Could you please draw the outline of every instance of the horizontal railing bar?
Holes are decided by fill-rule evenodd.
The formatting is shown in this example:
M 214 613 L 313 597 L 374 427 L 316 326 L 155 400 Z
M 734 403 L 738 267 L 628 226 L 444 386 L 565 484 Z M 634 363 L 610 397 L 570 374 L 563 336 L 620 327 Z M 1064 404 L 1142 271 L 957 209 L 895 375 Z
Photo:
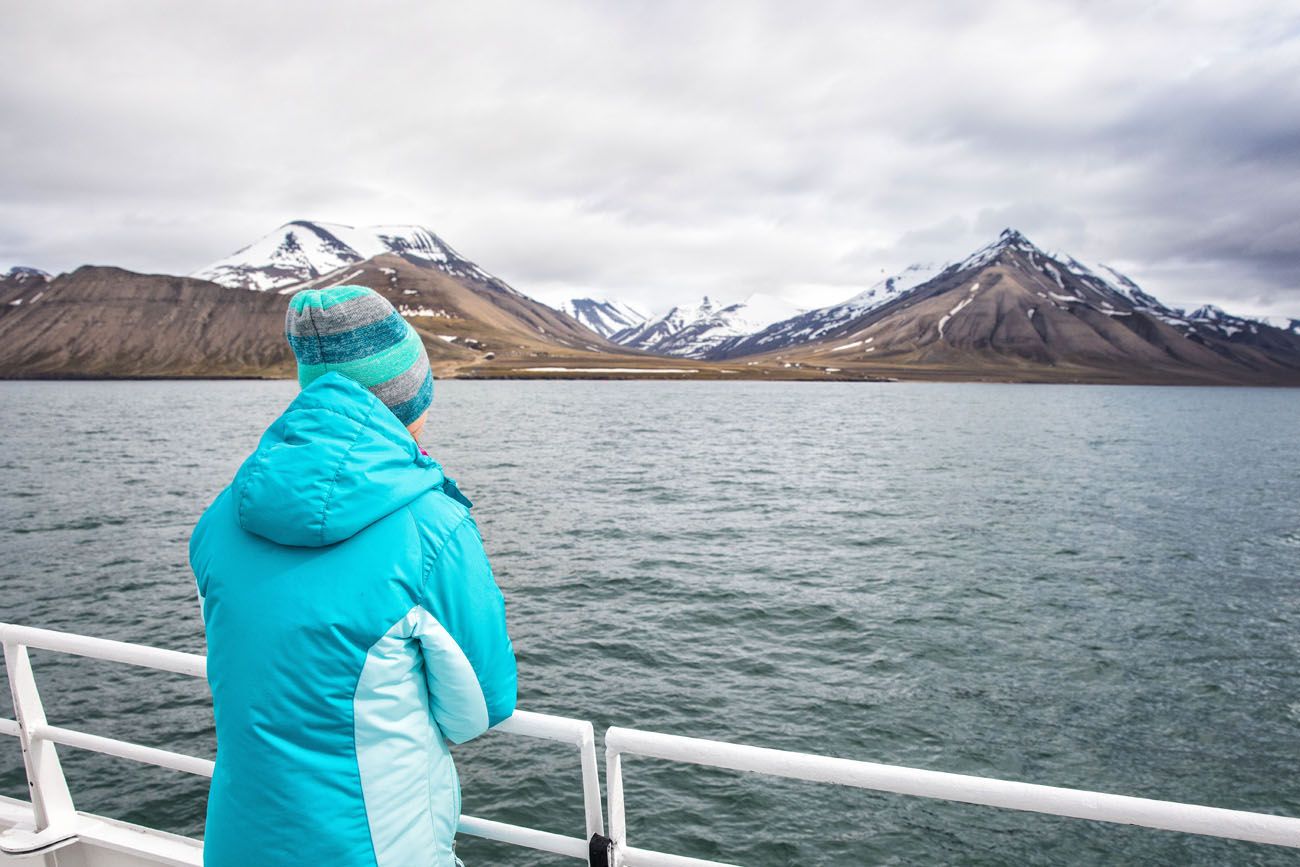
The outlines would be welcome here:
M 162 670 L 199 677 L 206 677 L 206 658 L 200 655 L 142 645 L 39 628 L 0 623 L 0 642 L 24 645 L 34 648 L 66 653 Z M 516 711 L 514 715 L 496 726 L 495 730 L 581 745 L 585 734 L 591 730 L 590 722 L 535 712 Z
M 0 642 L 112 661 L 197 677 L 206 677 L 206 658 L 201 655 L 51 630 L 0 623 Z
M 966 803 L 1249 841 L 1300 848 L 1300 819 L 1226 809 L 888 765 L 614 727 L 607 730 L 604 738 L 610 750 L 667 760 L 821 782 Z
M 535 712 L 516 710 L 512 716 L 504 720 L 491 730 L 507 733 L 551 740 L 582 746 L 586 738 L 590 737 L 593 730 L 590 722 Z
M 59 744 L 171 769 L 200 776 L 212 777 L 214 762 L 210 760 L 96 735 L 56 726 L 42 725 L 33 729 L 32 735 Z
M 0 718 L 0 735 L 20 736 L 21 730 L 19 723 L 15 720 L 6 718 Z
M 728 863 L 687 857 L 627 846 L 621 849 L 624 867 L 739 867 Z
M 462 814 L 458 826 L 459 832 L 489 840 L 525 847 L 586 860 L 588 856 L 588 842 L 581 839 Z

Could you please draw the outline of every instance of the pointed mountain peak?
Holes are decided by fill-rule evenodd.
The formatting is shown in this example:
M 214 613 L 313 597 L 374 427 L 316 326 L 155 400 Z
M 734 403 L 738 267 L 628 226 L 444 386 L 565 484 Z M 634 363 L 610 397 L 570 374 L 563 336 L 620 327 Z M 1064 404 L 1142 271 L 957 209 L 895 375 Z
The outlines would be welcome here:
M 1018 230 L 1009 227 L 1002 230 L 997 239 L 989 246 L 996 249 L 1015 249 L 1024 252 L 1033 252 L 1042 255 L 1043 251 L 1034 244 L 1028 237 Z
M 1037 247 L 1024 235 L 1017 230 L 1008 227 L 999 234 L 998 238 L 977 250 L 965 259 L 948 266 L 948 270 L 964 270 L 987 266 L 1004 253 L 1012 251 L 1049 258 L 1050 256 Z
M 1226 318 L 1229 315 L 1217 305 L 1207 304 L 1193 310 L 1188 316 L 1189 319 L 1200 321 L 1214 321 Z
M 604 337 L 608 337 L 621 331 L 641 325 L 648 320 L 648 316 L 630 304 L 618 301 L 587 297 L 570 299 L 557 308 Z

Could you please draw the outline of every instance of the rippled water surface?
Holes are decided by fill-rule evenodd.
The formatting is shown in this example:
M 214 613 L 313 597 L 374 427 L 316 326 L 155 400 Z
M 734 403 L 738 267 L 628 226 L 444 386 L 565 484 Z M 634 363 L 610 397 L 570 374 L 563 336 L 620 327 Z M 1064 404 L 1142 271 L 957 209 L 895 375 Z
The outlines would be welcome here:
M 1300 816 L 1300 391 L 893 384 L 441 382 L 425 444 L 470 495 L 505 595 L 519 659 L 522 707 L 621 725 L 945 770 Z M 137 383 L 0 383 L 0 619 L 194 651 L 204 646 L 185 549 L 191 525 L 297 389 L 289 382 L 143 382 Z M 625 763 L 632 844 L 743 864 L 1294 864 L 1283 850 L 635 760 Z M 190 679 L 48 654 L 34 656 L 51 722 L 210 757 L 215 748 L 205 685 Z M 466 812 L 582 835 L 576 754 L 562 747 L 498 736 L 459 750 Z M 63 749 L 78 808 L 200 835 L 206 780 Z M 575 863 L 466 840 L 460 846 L 471 866 Z M 25 792 L 17 742 L 0 738 L 0 793 Z

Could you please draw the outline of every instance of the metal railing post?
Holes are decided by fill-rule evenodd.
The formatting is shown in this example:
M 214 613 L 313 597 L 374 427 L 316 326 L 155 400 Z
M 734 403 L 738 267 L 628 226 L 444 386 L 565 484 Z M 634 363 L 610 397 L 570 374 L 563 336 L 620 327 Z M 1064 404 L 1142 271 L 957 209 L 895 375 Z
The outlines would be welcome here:
M 40 734 L 46 726 L 46 719 L 26 646 L 4 641 L 3 649 L 20 741 L 36 823 L 36 834 L 43 838 L 55 836 L 64 828 L 69 835 L 75 834 L 76 813 L 54 744 Z
M 616 746 L 608 744 L 607 737 L 606 760 L 606 774 L 607 808 L 609 827 L 609 834 L 613 847 L 613 861 L 611 867 L 623 867 L 627 833 L 626 829 L 623 784 L 621 765 L 621 754 Z
M 596 758 L 594 728 L 590 722 L 584 722 L 578 744 L 580 754 L 587 836 L 589 840 L 593 835 L 604 835 L 604 820 L 601 802 L 599 775 Z

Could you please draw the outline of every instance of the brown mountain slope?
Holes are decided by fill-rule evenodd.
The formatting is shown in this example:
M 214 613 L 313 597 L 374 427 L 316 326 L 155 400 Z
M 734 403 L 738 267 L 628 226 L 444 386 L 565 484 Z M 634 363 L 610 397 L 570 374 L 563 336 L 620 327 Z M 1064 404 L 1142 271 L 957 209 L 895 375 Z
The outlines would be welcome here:
M 205 281 L 161 275 L 143 275 L 111 267 L 85 266 L 52 279 L 37 293 L 31 293 L 0 317 L 0 377 L 248 376 L 287 375 L 292 371 L 291 356 L 282 336 L 285 299 L 251 292 L 238 292 Z
M 281 291 L 282 295 L 304 288 L 321 287 L 343 283 L 368 286 L 386 297 L 424 337 L 434 366 L 449 369 L 466 364 L 517 358 L 629 354 L 575 320 L 500 283 L 450 275 L 438 269 L 420 266 L 394 254 L 385 254 L 317 279 Z
M 785 347 L 765 354 L 786 363 L 834 367 L 846 373 L 877 373 L 929 378 L 1212 384 L 1300 384 L 1300 336 L 1255 322 L 1233 329 L 1191 321 L 1132 286 L 1116 286 L 1041 252 L 1017 233 L 1008 233 L 997 243 L 912 290 L 834 330 L 815 343 Z

